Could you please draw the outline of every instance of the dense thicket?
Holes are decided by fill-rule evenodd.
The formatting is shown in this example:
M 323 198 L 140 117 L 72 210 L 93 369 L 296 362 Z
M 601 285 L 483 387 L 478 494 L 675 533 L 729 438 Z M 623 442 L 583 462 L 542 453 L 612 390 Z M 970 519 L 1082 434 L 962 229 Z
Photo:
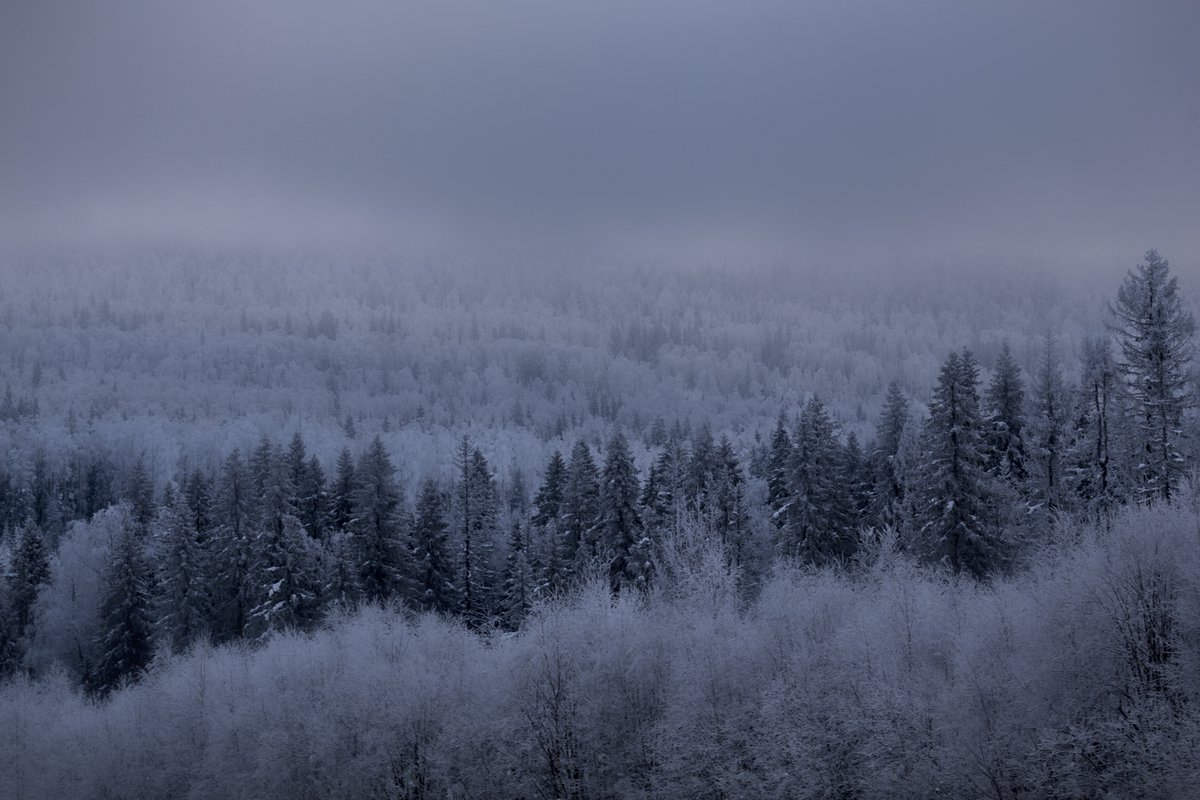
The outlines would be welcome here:
M 566 602 L 536 607 L 519 632 L 482 636 L 444 617 L 371 607 L 311 635 L 283 633 L 259 648 L 205 646 L 165 659 L 142 683 L 97 705 L 61 676 L 15 682 L 0 692 L 0 795 L 13 800 L 72 797 L 387 798 L 414 797 L 903 798 L 1190 797 L 1200 776 L 1195 756 L 1200 743 L 1200 524 L 1193 487 L 1176 492 L 1188 505 L 1123 511 L 1106 527 L 1063 529 L 1022 574 L 984 584 L 922 569 L 885 541 L 871 549 L 854 573 L 829 568 L 781 570 L 746 604 L 725 554 L 701 532 L 686 528 L 660 551 L 659 569 L 672 577 L 647 594 L 613 596 L 603 575 Z

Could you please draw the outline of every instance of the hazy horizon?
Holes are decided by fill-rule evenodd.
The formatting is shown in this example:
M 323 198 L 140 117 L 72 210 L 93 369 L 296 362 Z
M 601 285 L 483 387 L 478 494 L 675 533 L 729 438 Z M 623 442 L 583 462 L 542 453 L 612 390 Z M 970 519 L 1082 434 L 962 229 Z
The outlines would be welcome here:
M 1200 26 L 1200 9 L 1189 3 L 1023 2 L 984 6 L 944 2 L 579 4 L 454 2 L 441 4 L 218 2 L 187 9 L 136 0 L 105 5 L 12 3 L 0 15 L 0 105 L 7 111 L 0 147 L 0 237 L 11 244 L 182 241 L 212 245 L 374 247 L 489 252 L 495 249 L 684 260 L 821 262 L 837 258 L 893 268 L 934 261 L 1063 265 L 1132 264 L 1147 247 L 1157 247 L 1183 269 L 1196 264 L 1200 199 L 1200 58 L 1190 37 Z

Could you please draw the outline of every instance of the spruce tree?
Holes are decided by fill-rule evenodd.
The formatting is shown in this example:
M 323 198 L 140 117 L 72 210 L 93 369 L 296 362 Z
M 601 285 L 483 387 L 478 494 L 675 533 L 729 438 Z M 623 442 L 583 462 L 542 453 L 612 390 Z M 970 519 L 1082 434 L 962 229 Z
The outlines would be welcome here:
M 1012 356 L 1009 344 L 1005 340 L 993 368 L 993 375 L 987 391 L 987 418 L 985 467 L 990 474 L 1006 479 L 1014 485 L 1021 485 L 1028 477 L 1025 438 L 1025 389 L 1020 367 Z
M 96 641 L 97 661 L 86 680 L 88 688 L 97 694 L 105 695 L 126 681 L 137 680 L 149 666 L 153 651 L 151 623 L 150 571 L 142 550 L 142 535 L 137 529 L 140 525 L 134 517 L 133 524 L 126 525 L 118 536 L 109 555 L 104 581 L 105 587 L 100 610 L 100 627 Z
M 964 572 L 982 578 L 1000 567 L 1004 556 L 994 499 L 984 461 L 983 422 L 980 415 L 978 391 L 978 369 L 971 353 L 965 349 L 962 354 L 952 353 L 942 367 L 931 405 L 923 443 L 925 460 L 916 497 L 920 539 L 918 546 L 928 560 L 946 565 L 955 573 Z
M 458 610 L 459 598 L 455 580 L 454 567 L 447 540 L 448 524 L 445 517 L 442 494 L 433 478 L 427 478 L 424 482 L 417 500 L 411 536 L 411 545 L 413 572 L 413 605 L 420 610 L 449 614 Z
M 886 526 L 900 526 L 903 514 L 904 484 L 897 462 L 903 435 L 911 420 L 910 405 L 898 381 L 891 381 L 882 413 L 876 428 L 875 446 L 872 455 L 872 469 L 873 473 L 871 499 L 868 516 L 873 523 Z
M 529 559 L 529 550 L 525 532 L 519 521 L 514 521 L 508 543 L 508 550 L 505 562 L 501 604 L 501 622 L 510 630 L 516 630 L 527 615 L 532 605 L 535 590 L 532 570 Z
M 153 539 L 158 577 L 154 589 L 158 634 L 176 652 L 180 652 L 208 633 L 213 620 L 211 591 L 213 587 L 206 535 L 197 531 L 193 523 L 194 517 L 186 501 L 179 497 L 173 505 L 161 507 L 155 521 Z
M 785 414 L 781 411 L 771 440 L 767 470 L 768 500 L 772 522 L 778 529 L 783 529 L 787 521 L 787 510 L 791 500 L 790 489 L 792 479 L 793 445 L 787 430 L 787 420 Z
M 640 516 L 638 512 L 639 482 L 627 442 L 623 434 L 617 431 L 610 440 L 603 470 L 600 499 L 602 542 L 608 562 L 608 572 L 611 590 L 615 593 L 645 582 L 648 578 L 648 560 Z
M 847 488 L 842 482 L 843 460 L 832 421 L 819 398 L 813 397 L 806 405 L 799 418 L 795 435 L 789 472 L 788 499 L 780 543 L 784 553 L 811 564 L 822 565 L 852 554 L 854 543 Z
M 318 552 L 315 545 L 307 535 L 296 517 L 289 513 L 260 529 L 255 542 L 255 555 L 252 573 L 255 588 L 254 605 L 249 614 L 246 636 L 260 642 L 272 632 L 293 629 L 308 629 L 318 621 L 320 613 L 319 600 L 321 589 Z
M 364 597 L 369 602 L 387 601 L 402 589 L 405 568 L 404 555 L 403 514 L 400 491 L 395 478 L 395 469 L 379 437 L 375 438 L 361 457 L 355 472 L 354 513 L 351 530 L 358 561 L 360 582 Z
M 1118 449 L 1114 446 L 1123 406 L 1110 340 L 1101 338 L 1085 340 L 1081 380 L 1070 432 L 1071 439 L 1066 476 L 1076 503 L 1089 512 L 1107 516 L 1119 501 L 1123 493 Z
M 1033 412 L 1029 431 L 1034 470 L 1031 475 L 1033 499 L 1045 514 L 1052 514 L 1061 507 L 1064 497 L 1064 477 L 1070 402 L 1067 388 L 1064 384 L 1055 340 L 1047 335 L 1033 389 Z
M 253 601 L 251 568 L 254 558 L 254 539 L 257 513 L 253 503 L 251 482 L 239 452 L 236 448 L 226 458 L 220 476 L 215 507 L 216 530 L 212 547 L 214 562 L 213 578 L 217 586 L 212 593 L 217 621 L 213 631 L 220 642 L 243 636 Z
M 711 498 L 710 518 L 729 563 L 735 567 L 740 567 L 748 560 L 750 533 L 745 484 L 745 478 L 738 458 L 728 437 L 722 435 L 716 451 L 716 470 Z
M 599 542 L 596 532 L 600 514 L 599 495 L 599 474 L 589 446 L 581 439 L 572 448 L 562 506 L 562 525 L 559 561 L 563 565 L 567 580 L 578 574 L 580 566 L 599 555 Z
M 1145 254 L 1144 262 L 1129 272 L 1110 310 L 1115 320 L 1113 329 L 1120 351 L 1119 365 L 1128 387 L 1133 419 L 1139 433 L 1138 483 L 1141 498 L 1170 500 L 1174 489 L 1188 466 L 1182 452 L 1182 417 L 1194 398 L 1190 370 L 1194 319 L 1183 303 L 1175 278 L 1170 275 L 1168 261 L 1153 250 Z
M 0 605 L 0 635 L 4 641 L 0 643 L 0 676 L 17 667 L 21 660 L 27 643 L 33 631 L 33 608 L 41 587 L 50 580 L 49 555 L 41 530 L 30 521 L 19 531 L 16 549 L 13 555 L 7 590 L 7 607 Z
M 330 505 L 330 527 L 337 532 L 348 533 L 354 514 L 354 496 L 357 485 L 353 458 L 348 448 L 343 448 L 338 458 Z
M 550 458 L 545 471 L 543 481 L 534 498 L 534 513 L 531 521 L 536 525 L 543 527 L 558 519 L 565 489 L 566 477 L 566 464 L 560 451 L 556 450 Z

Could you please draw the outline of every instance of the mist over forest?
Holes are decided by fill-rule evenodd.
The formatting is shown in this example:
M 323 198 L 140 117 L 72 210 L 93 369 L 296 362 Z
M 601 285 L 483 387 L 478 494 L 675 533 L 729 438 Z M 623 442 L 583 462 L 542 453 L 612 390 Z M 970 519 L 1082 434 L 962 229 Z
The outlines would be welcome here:
M 835 798 L 1193 798 L 1200 783 L 1200 422 L 1194 312 L 1200 305 L 1200 6 L 1191 2 L 886 0 L 589 2 L 217 0 L 201 4 L 12 1 L 0 6 L 0 800 L 414 799 Z

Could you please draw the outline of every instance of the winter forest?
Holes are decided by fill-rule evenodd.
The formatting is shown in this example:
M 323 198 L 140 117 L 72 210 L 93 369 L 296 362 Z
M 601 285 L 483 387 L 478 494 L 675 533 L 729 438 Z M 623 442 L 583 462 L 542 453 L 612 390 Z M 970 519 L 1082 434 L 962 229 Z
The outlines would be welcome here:
M 1200 795 L 1200 376 L 1194 315 L 1200 306 L 1200 3 L 1111 0 L 752 0 L 437 0 L 207 0 L 203 2 L 0 1 L 0 800 L 1192 800 Z
M 990 282 L 1001 299 L 967 300 L 982 275 L 942 276 L 942 295 L 880 298 L 806 280 L 781 292 L 778 276 L 618 269 L 579 287 L 532 274 L 508 295 L 460 268 L 364 267 L 353 284 L 285 287 L 283 263 L 245 253 L 201 274 L 202 254 L 157 254 L 99 263 L 85 286 L 63 281 L 52 263 L 5 303 L 5 460 L 0 476 L 4 779 L 11 796 L 434 796 L 924 796 L 932 785 L 955 796 L 1122 795 L 1154 774 L 1152 794 L 1180 792 L 1195 776 L 1200 552 L 1191 306 L 1165 258 L 1150 250 L 1104 300 Z M 826 320 L 813 306 L 846 308 Z

